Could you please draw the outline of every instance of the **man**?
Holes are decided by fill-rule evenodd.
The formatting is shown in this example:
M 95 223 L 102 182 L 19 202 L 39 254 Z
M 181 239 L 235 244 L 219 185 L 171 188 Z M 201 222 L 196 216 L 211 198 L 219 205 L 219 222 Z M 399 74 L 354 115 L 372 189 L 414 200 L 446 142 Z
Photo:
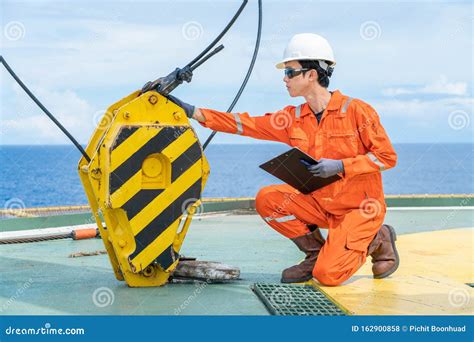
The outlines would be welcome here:
M 328 177 L 338 174 L 342 179 L 310 194 L 305 195 L 288 185 L 273 185 L 262 188 L 256 196 L 256 210 L 271 227 L 294 242 L 299 249 L 307 255 L 304 261 L 283 271 L 281 281 L 285 283 L 302 282 L 315 277 L 322 285 L 338 285 L 351 277 L 364 263 L 367 255 L 372 257 L 374 278 L 384 278 L 393 273 L 399 265 L 399 259 L 395 244 L 396 236 L 393 227 L 383 224 L 386 211 L 381 175 L 381 171 L 395 167 L 397 156 L 375 110 L 363 101 L 346 96 L 337 90 L 329 92 L 327 88 L 333 69 L 336 64 L 332 49 L 326 39 L 316 34 L 305 33 L 295 35 L 290 41 L 284 52 L 284 59 L 275 66 L 285 71 L 284 82 L 291 97 L 303 96 L 307 102 L 298 106 L 287 106 L 283 110 L 251 118 L 248 113 L 226 113 L 210 109 L 196 108 L 170 95 L 170 99 L 183 108 L 188 116 L 198 121 L 203 126 L 217 131 L 282 142 L 299 148 L 318 160 L 318 164 L 307 167 L 315 176 Z M 327 241 L 321 236 L 320 228 L 328 228 Z

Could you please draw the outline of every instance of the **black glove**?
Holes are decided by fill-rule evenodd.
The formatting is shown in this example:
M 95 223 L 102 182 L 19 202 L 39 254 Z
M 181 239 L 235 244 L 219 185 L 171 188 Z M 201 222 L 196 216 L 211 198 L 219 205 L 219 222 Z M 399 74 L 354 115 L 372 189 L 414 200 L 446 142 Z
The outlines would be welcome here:
M 185 111 L 186 115 L 188 118 L 192 118 L 193 115 L 195 110 L 195 106 L 194 106 L 182 101 L 179 99 L 169 94 L 166 97 L 171 101 L 180 107 Z
M 344 166 L 342 160 L 337 160 L 321 158 L 318 163 L 307 167 L 310 172 L 315 176 L 319 177 L 326 178 L 336 175 L 336 174 L 344 172 Z
M 157 80 L 148 82 L 142 87 L 141 94 L 151 90 L 155 90 L 160 92 L 163 94 L 167 94 L 177 87 L 178 85 L 183 83 L 183 81 L 190 82 L 192 78 L 193 74 L 192 69 L 188 66 L 181 69 L 177 68 L 167 76 L 161 77 Z
M 191 81 L 193 74 L 193 73 L 190 67 L 188 66 L 181 69 L 178 68 L 174 71 L 177 72 L 176 78 L 182 82 L 183 81 L 185 81 L 189 83 Z

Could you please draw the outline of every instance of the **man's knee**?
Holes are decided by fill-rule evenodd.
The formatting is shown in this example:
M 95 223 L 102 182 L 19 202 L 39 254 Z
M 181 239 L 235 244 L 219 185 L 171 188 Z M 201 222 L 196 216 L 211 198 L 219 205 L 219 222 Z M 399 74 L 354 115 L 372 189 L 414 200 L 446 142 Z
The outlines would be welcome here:
M 313 270 L 313 276 L 317 281 L 323 285 L 330 286 L 335 286 L 339 285 L 347 279 L 341 277 L 341 274 L 327 265 L 322 264 L 317 262 Z
M 267 216 L 268 212 L 269 205 L 268 205 L 271 198 L 277 193 L 274 188 L 273 186 L 267 186 L 262 188 L 258 191 L 258 192 L 255 199 L 255 203 L 256 211 L 262 216 Z

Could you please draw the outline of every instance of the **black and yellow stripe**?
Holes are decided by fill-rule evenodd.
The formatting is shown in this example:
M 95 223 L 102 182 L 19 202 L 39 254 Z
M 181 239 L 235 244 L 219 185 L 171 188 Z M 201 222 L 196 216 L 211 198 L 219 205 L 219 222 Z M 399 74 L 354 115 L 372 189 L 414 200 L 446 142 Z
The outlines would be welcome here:
M 129 257 L 133 259 L 164 232 L 170 225 L 183 215 L 183 204 L 192 204 L 188 200 L 193 198 L 197 199 L 200 195 L 201 191 L 201 179 L 198 179 L 193 185 L 184 192 L 174 201 L 161 212 L 136 235 L 135 234 L 136 245 L 137 243 L 136 250 Z
M 111 194 L 118 190 L 123 184 L 139 171 L 146 157 L 154 153 L 159 153 L 172 142 L 174 139 L 173 135 L 176 134 L 176 130 L 172 127 L 164 127 L 153 137 L 149 140 L 131 156 L 113 171 L 110 175 L 110 192 Z M 122 144 L 126 144 L 126 142 L 122 142 Z M 119 139 L 122 135 L 122 134 L 119 135 Z M 116 142 L 120 145 L 120 142 Z M 132 134 L 129 138 L 134 135 Z
M 166 270 L 167 269 L 179 258 L 179 254 L 175 252 L 172 246 L 173 245 L 169 245 L 156 259 L 155 261 L 162 266 L 162 268 Z
M 136 242 L 136 249 L 128 258 L 136 265 L 145 266 L 151 262 L 150 255 L 157 255 L 156 260 L 166 271 L 180 255 L 172 249 L 172 244 L 184 207 L 192 204 L 200 198 L 202 190 L 202 149 L 191 128 L 167 126 L 164 127 L 124 127 L 117 136 L 112 147 L 110 164 L 111 170 L 109 181 L 109 193 L 114 208 L 120 207 L 125 210 Z M 171 183 L 166 189 L 145 189 L 141 187 L 141 168 L 144 161 L 149 155 L 159 153 L 168 157 L 171 161 Z
M 196 142 L 183 153 L 172 163 L 171 176 L 171 181 L 173 182 L 183 174 L 190 167 L 200 159 L 202 154 L 200 146 L 198 142 Z M 162 192 L 163 189 L 152 190 L 146 189 L 142 189 L 125 203 L 122 207 L 127 213 L 128 219 L 131 220 L 140 211 Z

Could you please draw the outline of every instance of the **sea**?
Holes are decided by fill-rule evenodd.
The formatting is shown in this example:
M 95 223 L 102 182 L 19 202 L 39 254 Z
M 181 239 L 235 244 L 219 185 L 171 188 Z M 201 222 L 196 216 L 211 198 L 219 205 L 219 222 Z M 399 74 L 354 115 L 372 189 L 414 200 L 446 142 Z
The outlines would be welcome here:
M 87 204 L 87 200 L 77 172 L 77 165 L 81 155 L 74 146 L 43 145 L 21 146 L 2 145 L 0 149 L 0 208 L 12 207 L 11 203 L 15 203 L 14 207 L 33 207 L 75 205 Z M 420 143 L 416 144 L 394 144 L 398 157 L 397 167 L 383 172 L 383 181 L 385 194 L 395 195 L 402 194 L 474 194 L 473 170 L 474 144 L 439 144 Z M 272 184 L 277 184 L 282 182 L 258 167 L 262 163 L 289 149 L 288 145 L 278 144 L 210 144 L 204 152 L 210 164 L 211 172 L 202 197 L 254 197 L 260 188 Z

